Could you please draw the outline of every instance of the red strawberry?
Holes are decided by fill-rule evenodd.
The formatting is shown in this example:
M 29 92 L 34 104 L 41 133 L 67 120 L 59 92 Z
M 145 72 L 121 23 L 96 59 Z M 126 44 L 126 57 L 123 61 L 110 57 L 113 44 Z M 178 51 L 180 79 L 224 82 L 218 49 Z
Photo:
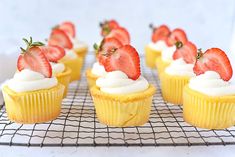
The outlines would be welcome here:
M 184 44 L 188 41 L 186 33 L 181 29 L 177 28 L 178 29 L 174 29 L 170 35 L 167 40 L 167 45 L 170 46 L 174 45 L 177 41 L 180 41 Z
M 49 46 L 43 47 L 45 54 L 45 55 L 49 61 L 54 62 L 56 62 L 65 56 L 65 51 L 62 47 L 54 45 L 55 46 Z
M 52 70 L 51 66 L 44 53 L 42 49 L 38 47 L 32 47 L 28 49 L 19 56 L 17 63 L 17 67 L 19 71 L 22 71 L 24 69 L 32 69 L 30 70 L 38 72 L 42 74 L 46 77 L 50 78 L 52 75 Z
M 104 38 L 102 41 L 98 51 L 98 56 L 97 58 L 100 64 L 102 65 L 104 64 L 106 60 L 108 55 L 109 55 L 114 51 L 122 46 L 122 43 L 118 40 L 115 38 Z
M 105 64 L 104 65 L 106 71 L 109 72 L 119 70 L 125 73 L 130 78 L 134 80 L 138 79 L 141 73 L 140 68 L 140 59 L 137 51 L 132 46 L 128 45 L 124 45 L 111 54 L 106 60 Z
M 167 27 L 169 26 L 163 25 L 162 25 L 156 28 L 153 28 L 153 27 L 151 24 L 150 27 L 151 28 L 153 29 L 152 40 L 154 43 L 160 40 L 166 40 L 167 38 L 170 34 L 171 33 L 169 28 Z
M 113 37 L 119 40 L 123 45 L 127 45 L 130 44 L 130 36 L 128 32 L 125 28 L 121 27 L 117 27 L 119 28 L 116 28 L 112 30 L 111 31 L 106 37 L 109 37 L 107 38 Z
M 113 20 L 108 20 L 110 21 L 104 21 L 104 22 L 100 24 L 101 30 L 101 35 L 104 36 L 108 35 L 112 29 L 119 27 L 119 23 L 118 25 L 117 21 Z
M 57 45 L 64 48 L 70 49 L 74 46 L 73 45 L 72 41 L 71 41 L 69 36 L 65 33 L 66 32 L 60 29 L 56 28 L 54 29 L 53 29 L 48 40 L 48 45 Z
M 74 38 L 76 34 L 75 30 L 75 26 L 72 22 L 68 21 L 65 22 L 63 22 L 60 26 L 59 24 L 59 29 L 60 29 L 67 33 L 70 37 Z
M 218 73 L 220 73 L 219 74 L 223 80 L 227 81 L 231 79 L 233 72 L 230 62 L 225 52 L 218 48 L 210 48 L 212 49 L 208 49 L 205 53 L 199 52 L 197 56 L 197 60 L 193 69 L 195 74 L 198 75 L 205 73 L 207 71 L 214 71 Z
M 188 41 L 188 43 L 187 41 L 184 45 L 182 42 L 177 42 L 176 44 L 177 50 L 174 52 L 173 57 L 174 60 L 181 58 L 183 58 L 186 63 L 195 63 L 196 58 L 197 54 L 197 48 L 193 43 Z

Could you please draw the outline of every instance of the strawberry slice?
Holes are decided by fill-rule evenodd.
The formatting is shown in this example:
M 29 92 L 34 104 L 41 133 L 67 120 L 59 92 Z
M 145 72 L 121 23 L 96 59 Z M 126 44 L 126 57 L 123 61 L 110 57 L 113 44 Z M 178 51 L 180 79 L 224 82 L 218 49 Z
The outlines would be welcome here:
M 154 28 L 151 24 L 150 27 L 151 28 L 153 29 L 152 38 L 152 42 L 154 42 L 154 43 L 160 40 L 164 40 L 165 41 L 170 34 L 171 33 L 169 27 L 166 25 L 162 25 L 156 28 Z
M 50 78 L 52 75 L 52 70 L 51 66 L 44 53 L 43 49 L 42 49 L 38 47 L 32 47 L 28 49 L 19 56 L 17 63 L 17 67 L 19 71 L 22 71 L 24 69 L 30 69 L 33 71 L 34 71 L 38 72 L 42 74 L 46 77 Z
M 233 72 L 232 67 L 228 58 L 224 51 L 218 48 L 213 48 L 206 50 L 206 52 L 205 53 L 199 52 L 197 56 L 197 60 L 193 69 L 195 74 L 198 75 L 205 73 L 207 71 L 214 71 L 218 73 L 224 81 L 227 81 L 231 79 Z
M 101 31 L 101 35 L 104 37 L 109 34 L 112 29 L 119 27 L 119 25 L 117 21 L 115 20 L 108 20 L 110 21 L 105 21 L 102 23 L 100 23 Z
M 53 45 L 49 46 L 43 47 L 45 54 L 46 58 L 51 62 L 56 62 L 65 56 L 65 50 L 61 47 L 56 45 Z
M 53 29 L 48 40 L 48 45 L 57 45 L 61 47 L 69 49 L 73 48 L 73 44 L 71 40 L 70 41 L 70 37 L 66 34 L 66 32 L 58 28 L 54 28 L 56 29 Z
M 119 28 L 116 28 L 112 30 L 111 31 L 106 37 L 109 38 L 113 37 L 119 40 L 123 45 L 127 45 L 130 44 L 130 36 L 128 32 L 125 28 L 121 27 L 117 27 Z
M 121 47 L 122 45 L 122 43 L 118 40 L 115 38 L 104 38 L 102 41 L 100 46 L 98 50 L 98 54 L 97 58 L 100 64 L 103 65 L 104 65 L 104 64 L 106 60 L 108 55 L 109 55 L 117 49 Z
M 184 44 L 188 41 L 186 33 L 181 29 L 177 28 L 175 29 L 174 29 L 168 38 L 166 43 L 167 43 L 168 46 L 172 46 L 178 41 L 180 41 Z
M 67 33 L 70 37 L 75 38 L 76 34 L 75 30 L 75 26 L 72 22 L 68 21 L 65 22 L 63 22 L 60 26 L 59 24 L 59 29 L 60 29 Z
M 173 57 L 174 60 L 181 58 L 183 58 L 186 63 L 191 64 L 195 63 L 197 54 L 197 48 L 193 43 L 188 41 L 184 44 L 181 42 L 177 42 L 176 44 L 177 50 L 174 52 Z
M 130 78 L 134 80 L 138 79 L 141 73 L 140 68 L 140 59 L 137 51 L 132 46 L 128 45 L 124 45 L 111 54 L 106 60 L 105 64 L 104 65 L 106 71 L 109 72 L 119 70 L 125 73 Z

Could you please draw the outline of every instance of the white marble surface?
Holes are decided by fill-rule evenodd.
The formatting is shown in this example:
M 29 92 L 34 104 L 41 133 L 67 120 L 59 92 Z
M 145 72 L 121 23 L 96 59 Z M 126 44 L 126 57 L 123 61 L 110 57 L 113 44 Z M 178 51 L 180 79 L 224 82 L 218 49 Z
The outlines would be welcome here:
M 148 24 L 152 22 L 156 24 L 168 23 L 171 28 L 182 27 L 186 30 L 190 39 L 203 49 L 209 48 L 214 46 L 219 47 L 225 50 L 231 58 L 235 58 L 235 35 L 232 37 L 233 32 L 235 33 L 234 21 L 235 7 L 235 0 L 199 0 L 195 1 L 191 0 L 128 0 L 121 0 L 117 1 L 105 0 L 55 0 L 51 1 L 47 0 L 0 0 L 0 17 L 1 21 L 0 28 L 0 82 L 12 76 L 15 70 L 15 62 L 17 58 L 19 45 L 21 45 L 21 38 L 32 36 L 36 39 L 45 39 L 48 35 L 52 26 L 64 20 L 71 20 L 75 22 L 77 26 L 77 32 L 79 39 L 88 43 L 90 48 L 94 42 L 100 41 L 98 23 L 104 19 L 115 18 L 130 31 L 133 45 L 142 53 L 144 45 L 150 41 L 150 36 L 151 32 L 148 28 Z M 54 156 L 58 157 L 63 156 L 120 156 L 178 156 L 182 157 L 187 156 L 210 156 L 217 157 L 221 156 L 232 157 L 235 153 L 235 146 L 223 146 L 217 147 L 213 146 L 207 147 L 154 147 L 142 148 L 138 147 L 130 148 L 67 148 L 69 147 L 61 148 L 54 147 L 46 148 L 33 148 L 0 146 L 0 157 L 20 156 L 24 157 L 31 156 Z M 234 66 L 235 61 L 231 60 Z M 234 50 L 233 54 L 230 50 Z

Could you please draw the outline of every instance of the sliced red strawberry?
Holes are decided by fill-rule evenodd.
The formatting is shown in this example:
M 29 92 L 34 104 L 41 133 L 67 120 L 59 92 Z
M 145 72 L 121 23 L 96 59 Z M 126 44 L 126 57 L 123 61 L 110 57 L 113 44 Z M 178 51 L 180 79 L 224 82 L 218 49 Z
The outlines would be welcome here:
M 200 52 L 197 56 L 197 60 L 193 69 L 195 74 L 198 75 L 205 73 L 207 71 L 214 71 L 218 73 L 221 77 L 223 80 L 227 81 L 231 79 L 233 72 L 232 67 L 228 58 L 224 51 L 218 48 L 210 48 L 212 49 L 208 49 L 205 53 Z
M 167 40 L 167 45 L 170 46 L 174 45 L 177 41 L 180 41 L 184 44 L 188 41 L 186 33 L 181 29 L 177 28 L 175 29 L 174 29 L 170 35 Z
M 98 60 L 101 65 L 103 65 L 104 64 L 106 60 L 108 55 L 109 55 L 117 49 L 121 47 L 122 45 L 122 43 L 118 40 L 115 38 L 104 38 L 102 41 L 98 51 Z
M 59 29 L 60 29 L 66 32 L 70 37 L 75 38 L 76 35 L 75 26 L 72 22 L 68 21 L 65 21 L 67 22 L 63 22 L 60 26 L 59 24 Z
M 70 49 L 74 46 L 73 45 L 72 41 L 71 41 L 69 36 L 65 33 L 66 32 L 60 29 L 56 28 L 54 29 L 53 29 L 48 40 L 48 45 L 57 45 L 64 48 Z
M 103 37 L 109 34 L 112 29 L 119 27 L 119 25 L 117 21 L 115 20 L 110 20 L 108 21 L 104 21 L 104 22 L 100 24 L 101 28 L 101 34 Z
M 169 26 L 163 25 L 160 26 L 156 28 L 153 28 L 152 40 L 154 43 L 160 40 L 166 40 L 167 38 L 170 34 L 171 33 L 169 28 L 167 27 Z
M 177 42 L 176 44 L 177 50 L 174 52 L 173 57 L 174 60 L 181 58 L 183 58 L 186 63 L 191 63 L 191 64 L 195 63 L 197 54 L 197 48 L 193 43 L 188 41 L 188 43 L 187 41 L 184 45 L 182 42 Z
M 134 80 L 138 79 L 141 73 L 140 68 L 140 59 L 137 51 L 132 46 L 128 45 L 125 45 L 115 51 L 114 53 L 107 58 L 105 63 L 104 66 L 106 71 L 109 72 L 119 70 L 125 73 L 130 78 Z
M 25 52 L 19 56 L 17 63 L 17 67 L 19 71 L 22 71 L 24 69 L 32 69 L 30 70 L 38 72 L 42 74 L 46 77 L 50 78 L 52 75 L 52 70 L 51 66 L 44 53 L 42 48 L 37 47 L 31 47 Z
M 64 48 L 60 47 L 61 46 L 52 45 L 50 46 L 43 47 L 45 54 L 45 55 L 50 62 L 56 62 L 65 56 L 65 52 Z
M 111 31 L 106 37 L 109 38 L 113 37 L 119 40 L 123 45 L 127 45 L 130 44 L 130 36 L 128 32 L 125 28 L 121 27 L 117 27 L 119 28 L 115 28 L 112 30 Z

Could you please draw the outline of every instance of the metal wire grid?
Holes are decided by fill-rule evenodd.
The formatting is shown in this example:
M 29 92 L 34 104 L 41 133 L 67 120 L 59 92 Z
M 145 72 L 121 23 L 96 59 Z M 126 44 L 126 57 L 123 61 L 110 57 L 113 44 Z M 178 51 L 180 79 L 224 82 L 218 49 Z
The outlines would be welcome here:
M 38 146 L 36 147 L 51 146 L 188 146 L 203 145 L 207 146 L 212 145 L 235 145 L 235 127 L 223 130 L 209 130 L 196 128 L 184 122 L 182 116 L 182 107 L 180 106 L 170 104 L 166 104 L 162 98 L 158 77 L 155 71 L 143 67 L 143 73 L 150 83 L 154 84 L 157 88 L 157 94 L 154 95 L 150 118 L 149 122 L 143 126 L 137 127 L 129 127 L 121 128 L 109 127 L 98 122 L 91 97 L 87 85 L 84 72 L 80 81 L 72 83 L 69 88 L 68 95 L 62 102 L 62 110 L 60 116 L 55 120 L 50 122 L 30 125 L 17 124 L 8 120 L 4 104 L 0 108 L 0 145 L 29 146 Z M 89 57 L 84 69 L 91 66 L 92 59 Z

